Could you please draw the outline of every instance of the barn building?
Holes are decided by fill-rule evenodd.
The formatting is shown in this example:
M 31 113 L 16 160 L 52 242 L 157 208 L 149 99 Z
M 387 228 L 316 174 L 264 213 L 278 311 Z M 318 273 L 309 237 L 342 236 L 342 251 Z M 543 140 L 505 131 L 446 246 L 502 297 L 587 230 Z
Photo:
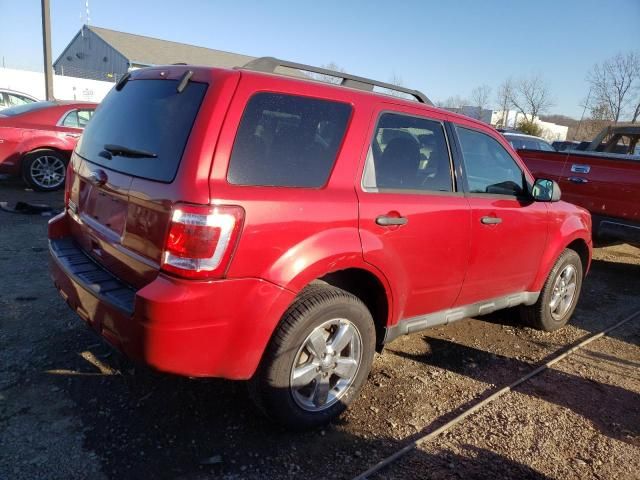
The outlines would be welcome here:
M 54 64 L 55 73 L 61 75 L 107 81 L 116 81 L 130 70 L 148 66 L 181 63 L 220 67 L 229 67 L 242 66 L 254 58 L 249 56 L 132 34 L 92 26 L 84 25 L 56 60 Z

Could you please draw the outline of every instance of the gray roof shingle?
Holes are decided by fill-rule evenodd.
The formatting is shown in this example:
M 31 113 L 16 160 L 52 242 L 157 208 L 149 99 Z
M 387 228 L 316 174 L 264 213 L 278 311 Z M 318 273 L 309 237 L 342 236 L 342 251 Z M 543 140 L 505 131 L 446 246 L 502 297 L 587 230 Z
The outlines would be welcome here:
M 254 57 L 175 42 L 121 32 L 93 26 L 87 27 L 127 58 L 130 62 L 145 65 L 163 65 L 183 62 L 189 64 L 230 68 L 243 65 L 255 58 Z

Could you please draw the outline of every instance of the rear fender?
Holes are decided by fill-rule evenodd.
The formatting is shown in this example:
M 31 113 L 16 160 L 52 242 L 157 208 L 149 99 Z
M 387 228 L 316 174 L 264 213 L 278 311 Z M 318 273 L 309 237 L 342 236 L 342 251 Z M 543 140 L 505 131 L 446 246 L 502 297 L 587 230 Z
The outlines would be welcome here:
M 65 140 L 55 136 L 39 136 L 27 139 L 18 145 L 17 151 L 22 156 L 32 151 L 40 149 L 49 149 L 58 150 L 68 157 L 75 146 L 75 140 L 73 141 Z
M 305 239 L 285 252 L 261 278 L 282 286 L 297 294 L 310 283 L 330 273 L 351 268 L 364 270 L 375 276 L 384 287 L 389 307 L 389 312 L 393 312 L 392 291 L 386 278 L 379 270 L 364 261 L 361 248 L 359 233 L 357 228 L 346 227 L 323 231 Z

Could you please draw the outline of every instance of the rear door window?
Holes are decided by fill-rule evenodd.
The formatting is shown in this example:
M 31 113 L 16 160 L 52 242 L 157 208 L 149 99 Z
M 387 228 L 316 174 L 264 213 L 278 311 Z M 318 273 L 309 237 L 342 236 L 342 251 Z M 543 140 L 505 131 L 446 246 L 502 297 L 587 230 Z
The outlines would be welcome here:
M 239 185 L 300 187 L 317 188 L 323 186 L 328 179 L 344 136 L 352 109 L 350 105 L 332 101 L 274 93 L 258 93 L 249 100 L 244 112 L 233 147 L 227 177 L 229 183 Z
M 190 81 L 181 93 L 177 92 L 178 80 L 131 80 L 119 91 L 113 88 L 95 112 L 87 126 L 77 151 L 80 156 L 92 162 L 129 175 L 164 182 L 171 182 L 176 174 L 190 133 L 206 91 L 207 84 Z M 156 156 L 127 156 L 117 152 L 113 155 L 105 154 L 106 145 L 126 147 L 126 149 L 150 153 Z
M 434 120 L 396 113 L 385 113 L 380 116 L 370 149 L 363 178 L 363 187 L 368 190 L 382 189 L 442 192 L 453 192 L 450 156 L 442 123 Z
M 87 109 L 80 110 L 75 110 L 68 113 L 65 117 L 62 123 L 63 126 L 73 128 L 77 128 L 81 129 L 85 128 L 89 120 L 93 114 L 93 110 Z

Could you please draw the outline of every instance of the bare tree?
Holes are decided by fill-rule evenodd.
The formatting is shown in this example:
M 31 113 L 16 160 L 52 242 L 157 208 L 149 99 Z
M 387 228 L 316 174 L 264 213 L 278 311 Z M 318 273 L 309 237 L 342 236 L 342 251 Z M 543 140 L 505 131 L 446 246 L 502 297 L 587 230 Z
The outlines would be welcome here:
M 470 103 L 468 100 L 458 95 L 448 97 L 444 100 L 436 102 L 437 106 L 444 108 L 451 109 L 460 109 Z
M 542 77 L 538 75 L 532 75 L 532 76 L 519 79 L 514 85 L 511 93 L 510 104 L 524 115 L 526 121 L 533 122 L 540 114 L 544 112 L 553 105 L 548 86 Z
M 507 118 L 509 109 L 511 104 L 511 99 L 513 96 L 514 88 L 512 79 L 508 78 L 500 85 L 497 91 L 496 100 L 498 106 L 502 113 L 502 117 L 500 121 L 498 126 L 506 127 Z
M 614 116 L 611 110 L 609 102 L 604 101 L 597 102 L 599 103 L 590 102 L 589 111 L 590 109 L 590 116 L 592 120 L 602 121 L 606 121 L 608 122 L 612 121 Z
M 395 97 L 408 99 L 413 97 L 405 93 L 396 90 L 390 89 L 383 89 L 383 93 L 390 95 Z M 404 84 L 402 77 L 394 72 L 390 78 L 388 83 L 395 86 L 403 88 Z
M 631 122 L 634 123 L 640 118 L 640 98 L 632 116 Z
M 593 104 L 599 107 L 606 105 L 611 120 L 615 123 L 619 121 L 634 91 L 634 86 L 640 79 L 640 55 L 635 52 L 629 52 L 625 54 L 618 54 L 600 64 L 595 64 L 587 76 L 587 81 L 591 84 Z M 640 113 L 637 108 L 633 118 L 637 118 Z
M 638 84 L 635 89 L 636 97 L 634 102 L 635 106 L 633 110 L 631 121 L 633 123 L 635 123 L 640 117 L 640 82 L 639 80 Z
M 483 110 L 487 109 L 490 103 L 491 87 L 485 84 L 477 87 L 472 90 L 471 95 L 472 106 L 477 107 L 476 118 L 478 119 L 482 119 L 482 114 Z
M 308 76 L 313 79 L 319 81 L 332 84 L 341 84 L 342 78 L 325 74 L 313 73 L 308 73 Z M 341 73 L 345 72 L 344 68 L 343 68 L 334 62 L 331 62 L 325 65 L 321 65 L 321 68 Z

